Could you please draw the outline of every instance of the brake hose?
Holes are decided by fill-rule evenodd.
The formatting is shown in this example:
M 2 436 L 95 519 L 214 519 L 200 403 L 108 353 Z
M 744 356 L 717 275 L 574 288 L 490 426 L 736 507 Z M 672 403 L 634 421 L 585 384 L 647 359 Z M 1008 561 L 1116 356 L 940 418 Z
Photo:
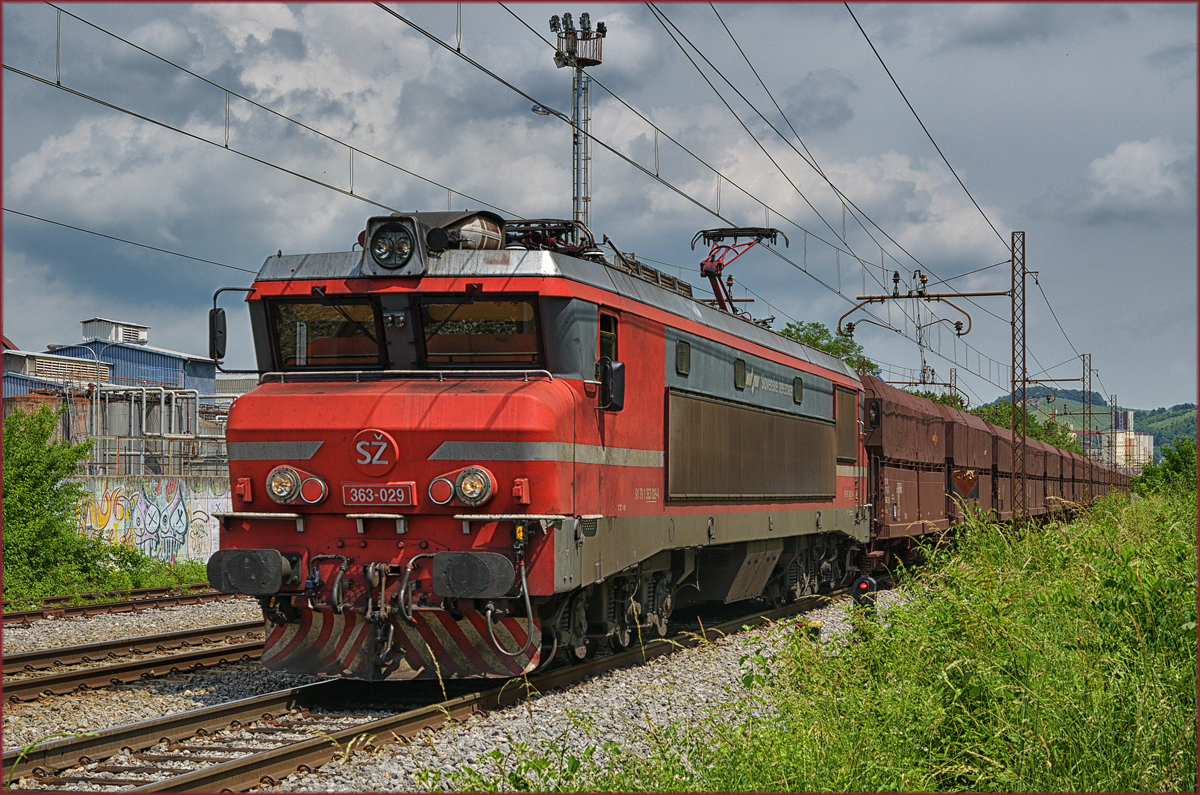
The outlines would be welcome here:
M 525 563 L 523 555 L 519 561 L 519 567 L 521 579 L 523 596 L 527 611 L 528 621 L 527 640 L 524 646 L 516 652 L 509 652 L 503 647 L 495 636 L 492 624 L 493 606 L 489 604 L 486 613 L 486 621 L 490 638 L 495 648 L 501 653 L 509 657 L 517 657 L 524 653 L 533 642 L 533 614 L 526 579 Z
M 411 623 L 414 622 L 412 607 L 408 602 L 406 591 L 415 562 L 419 559 L 429 557 L 433 557 L 435 553 L 424 553 L 413 556 L 407 563 L 397 596 L 399 603 L 400 610 L 405 619 Z

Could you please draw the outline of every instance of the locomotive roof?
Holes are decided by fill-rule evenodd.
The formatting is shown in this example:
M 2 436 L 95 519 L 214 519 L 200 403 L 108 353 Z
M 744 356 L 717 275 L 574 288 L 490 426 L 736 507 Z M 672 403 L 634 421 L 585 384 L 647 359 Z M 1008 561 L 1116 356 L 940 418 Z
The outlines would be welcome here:
M 427 259 L 425 276 L 430 277 L 552 277 L 563 278 L 612 292 L 778 351 L 850 378 L 858 378 L 853 370 L 838 358 L 631 274 L 619 267 L 542 250 L 472 250 L 452 249 Z M 362 272 L 363 251 L 295 255 L 268 256 L 259 273 L 256 281 L 376 278 Z

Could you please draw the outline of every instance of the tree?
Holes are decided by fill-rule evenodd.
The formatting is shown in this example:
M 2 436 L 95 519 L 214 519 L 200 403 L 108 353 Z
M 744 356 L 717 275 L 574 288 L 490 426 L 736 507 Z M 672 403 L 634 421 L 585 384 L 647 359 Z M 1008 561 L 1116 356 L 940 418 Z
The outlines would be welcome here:
M 1040 421 L 1026 409 L 1027 438 L 1045 442 L 1059 448 L 1083 455 L 1083 448 L 1077 436 L 1067 428 L 1053 420 Z M 1003 401 L 995 404 L 977 407 L 969 412 L 1001 428 L 1012 428 L 1012 401 Z
M 851 338 L 834 335 L 827 326 L 818 322 L 806 322 L 804 323 L 788 323 L 780 333 L 801 343 L 825 352 L 840 359 L 852 368 L 857 368 L 859 359 L 862 356 L 866 371 L 871 372 L 878 369 L 877 365 L 863 356 L 864 348 Z
M 1132 479 L 1131 485 L 1135 493 L 1145 496 L 1153 494 L 1195 493 L 1197 489 L 1197 444 L 1195 439 L 1190 437 L 1180 437 L 1173 442 L 1163 447 L 1163 461 L 1159 464 L 1148 464 L 1142 469 L 1142 474 Z
M 963 398 L 957 393 L 939 393 L 928 390 L 917 390 L 910 393 L 929 400 L 930 401 L 962 410 L 966 410 L 966 404 Z
M 63 480 L 77 472 L 79 463 L 88 455 L 91 443 L 73 445 L 66 441 L 52 441 L 59 414 L 46 405 L 32 412 L 16 411 L 5 418 L 3 437 L 3 521 L 3 574 L 6 594 L 40 588 L 55 570 L 78 563 L 82 538 L 75 529 L 75 506 L 82 493 L 80 484 Z

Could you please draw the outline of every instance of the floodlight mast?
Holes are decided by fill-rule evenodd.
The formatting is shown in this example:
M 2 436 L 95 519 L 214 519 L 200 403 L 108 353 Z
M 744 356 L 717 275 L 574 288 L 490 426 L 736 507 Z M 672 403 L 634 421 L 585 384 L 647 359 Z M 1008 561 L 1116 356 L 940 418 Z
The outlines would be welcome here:
M 589 13 L 580 14 L 578 30 L 574 25 L 570 13 L 564 13 L 561 19 L 555 14 L 549 21 L 551 32 L 557 35 L 558 41 L 554 62 L 557 67 L 574 66 L 571 122 L 573 130 L 573 219 L 587 228 L 589 221 L 590 188 L 589 177 L 590 153 L 588 132 L 590 121 L 588 94 L 590 79 L 583 67 L 600 65 L 602 58 L 602 42 L 608 31 L 603 22 L 598 22 L 593 30 Z

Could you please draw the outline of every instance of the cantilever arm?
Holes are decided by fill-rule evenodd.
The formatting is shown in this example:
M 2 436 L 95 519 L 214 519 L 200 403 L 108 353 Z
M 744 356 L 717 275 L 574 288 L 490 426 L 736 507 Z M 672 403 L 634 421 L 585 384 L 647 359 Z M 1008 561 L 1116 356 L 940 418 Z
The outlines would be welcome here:
M 843 332 L 843 321 L 850 315 L 859 309 L 863 306 L 876 302 L 883 303 L 884 298 L 878 297 L 870 297 L 862 301 L 840 317 L 837 326 L 837 335 L 845 337 L 852 337 L 851 333 Z M 875 321 L 864 320 L 863 322 L 873 322 Z M 885 325 L 881 327 L 887 328 Z
M 957 332 L 959 336 L 969 334 L 972 327 L 972 319 L 970 314 L 950 301 L 946 298 L 939 295 L 931 295 L 925 297 L 927 301 L 937 301 L 946 303 L 964 315 L 967 319 L 967 329 L 961 332 Z

